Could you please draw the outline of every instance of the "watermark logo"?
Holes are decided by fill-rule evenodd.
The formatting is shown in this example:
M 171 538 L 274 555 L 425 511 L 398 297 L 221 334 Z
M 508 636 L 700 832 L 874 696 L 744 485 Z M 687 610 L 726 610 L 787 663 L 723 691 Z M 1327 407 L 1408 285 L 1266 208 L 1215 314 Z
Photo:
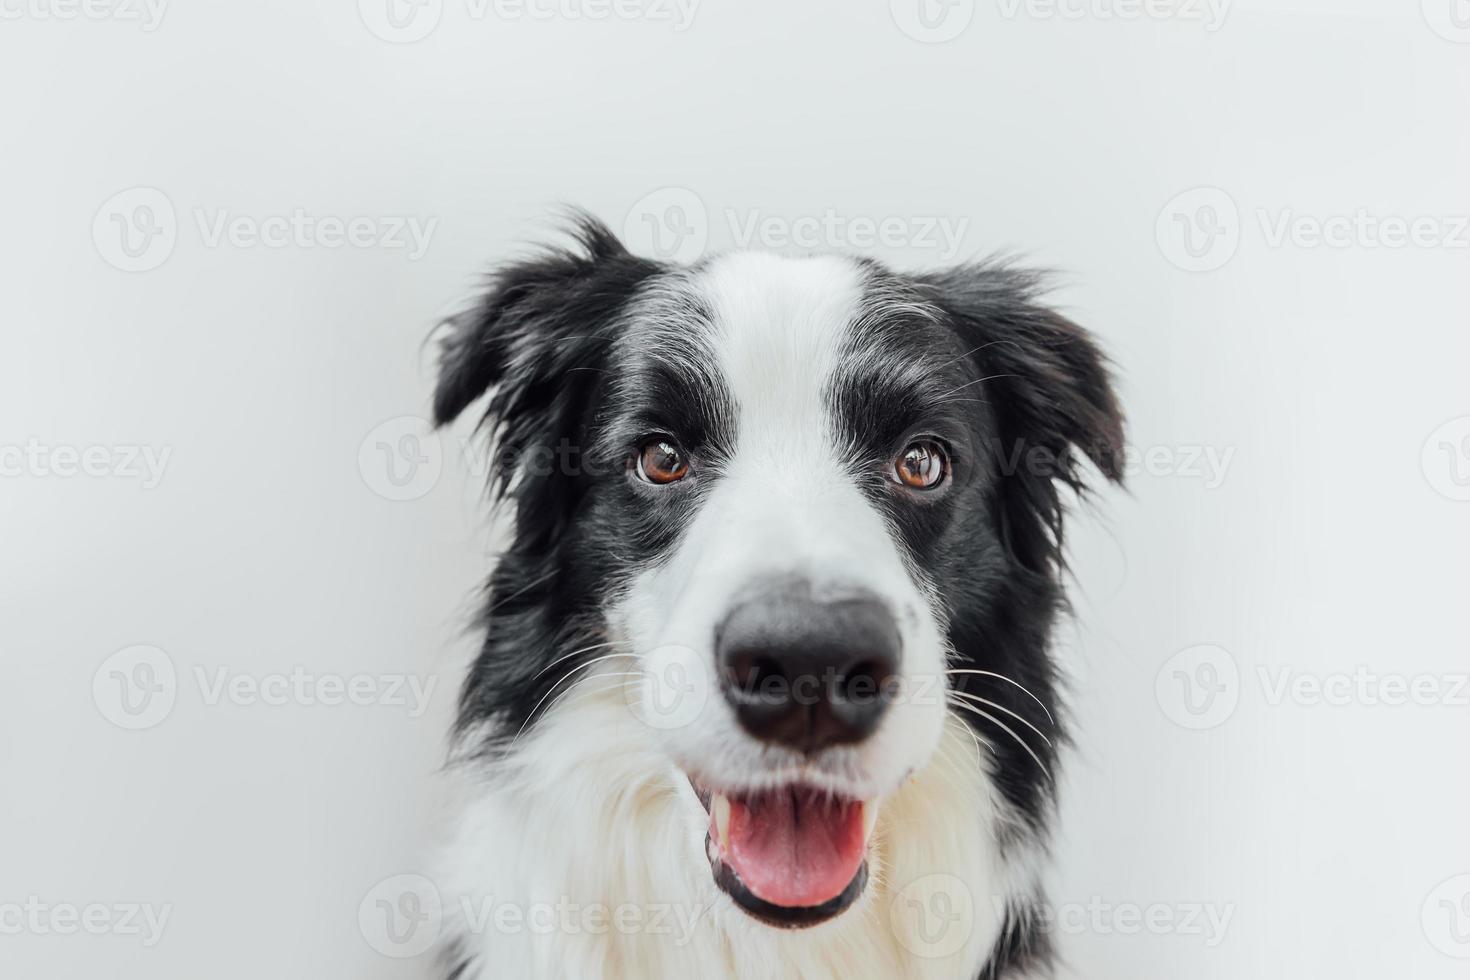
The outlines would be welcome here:
M 711 673 L 710 658 L 699 654 L 691 648 L 676 644 L 667 644 L 653 649 L 642 661 L 637 682 L 624 685 L 626 699 L 635 716 L 651 728 L 663 731 L 677 730 L 688 726 L 701 716 L 707 704 L 714 681 Z
M 596 936 L 637 934 L 656 936 L 678 948 L 687 947 L 702 924 L 712 921 L 705 915 L 711 909 L 703 904 L 622 902 L 618 903 L 575 901 L 563 894 L 553 901 L 503 901 L 490 896 L 476 900 L 461 895 L 458 904 L 459 919 L 468 933 L 474 935 Z
M 1230 195 L 1218 187 L 1199 187 L 1178 194 L 1166 204 L 1156 220 L 1156 238 L 1159 249 L 1168 261 L 1185 271 L 1206 272 L 1221 268 L 1233 258 L 1240 244 L 1241 228 L 1238 206 Z
M 394 958 L 409 958 L 421 955 L 433 946 L 440 932 L 442 915 L 442 901 L 439 891 L 432 881 L 419 874 L 401 874 L 384 879 L 372 887 L 359 903 L 358 922 L 360 933 L 371 948 L 382 955 Z
M 142 489 L 151 490 L 160 484 L 172 454 L 174 447 L 131 444 L 51 445 L 32 437 L 23 444 L 0 444 L 0 478 L 53 478 L 68 479 L 80 476 L 99 479 L 112 478 L 138 481 Z
M 423 39 L 433 32 L 441 20 L 443 11 L 443 0 L 358 0 L 359 15 L 363 23 L 373 35 L 386 42 L 398 44 L 412 43 Z
M 227 209 L 194 208 L 192 214 L 203 246 L 213 249 L 227 245 L 236 249 L 341 249 L 403 251 L 409 261 L 417 261 L 426 253 L 438 223 L 437 217 L 424 218 L 408 215 L 357 215 L 349 217 L 313 214 L 298 206 L 289 212 L 261 216 L 235 213 Z
M 1014 19 L 1023 15 L 1031 19 L 1072 21 L 1089 20 L 1134 22 L 1143 20 L 1202 23 L 1205 31 L 1213 33 L 1223 26 L 1233 0 L 999 0 L 1001 14 L 1006 19 Z
M 1241 685 L 1238 666 L 1234 658 L 1227 650 L 1215 645 L 1202 644 L 1179 651 L 1167 660 L 1156 676 L 1155 693 L 1158 704 L 1169 719 L 1184 728 L 1194 730 L 1205 730 L 1218 727 L 1232 716 L 1239 702 Z
M 976 7 L 975 0 L 890 0 L 890 12 L 895 23 L 902 32 L 911 38 L 923 43 L 942 43 L 955 39 L 967 29 L 973 20 Z
M 1236 905 L 1195 902 L 1154 902 L 1146 904 L 1124 901 L 1112 901 L 1094 894 L 1087 901 L 1056 904 L 1041 902 L 1031 906 L 1031 920 L 1039 931 L 1046 934 L 1077 935 L 1129 935 L 1176 936 L 1198 938 L 1206 948 L 1215 948 L 1224 942 L 1236 911 Z M 1002 919 L 1009 910 L 1009 896 L 991 895 L 991 902 L 997 919 Z
M 1434 888 L 1425 900 L 1421 912 L 1421 923 L 1425 936 L 1435 949 L 1447 956 L 1460 959 L 1470 959 L 1470 874 L 1460 874 L 1446 880 Z
M 739 699 L 743 707 L 777 709 L 812 706 L 839 700 L 853 708 L 877 704 L 908 703 L 933 706 L 946 704 L 946 675 L 922 674 L 907 679 L 849 676 L 835 668 L 791 673 L 771 672 L 749 679 L 740 686 Z M 629 707 L 649 727 L 661 730 L 677 730 L 695 722 L 702 714 L 713 691 L 719 690 L 713 656 L 681 645 L 667 643 L 641 658 L 636 671 L 609 674 L 604 677 L 636 676 L 636 680 L 621 684 Z
M 94 673 L 92 689 L 94 703 L 104 718 L 118 727 L 129 730 L 141 730 L 154 727 L 169 716 L 177 699 L 178 689 L 178 676 L 171 658 L 157 646 L 135 645 L 120 650 L 107 657 Z
M 1470 416 L 1463 416 L 1448 421 L 1436 429 L 1425 442 L 1421 455 L 1421 468 L 1427 482 L 1439 494 L 1453 501 L 1470 501 Z
M 211 671 L 200 665 L 192 667 L 193 679 L 204 704 L 213 708 L 225 703 L 241 707 L 335 707 L 339 706 L 404 708 L 408 718 L 417 719 L 427 711 L 439 679 L 437 675 L 422 676 L 402 673 L 344 675 L 309 671 L 300 664 L 285 672 L 272 672 L 258 675 L 232 671 L 228 666 L 218 666 Z
M 1131 443 L 1120 450 L 1106 446 L 1095 447 L 1085 453 L 1080 448 L 1068 447 L 1062 450 L 1021 440 L 987 440 L 989 453 L 1001 474 L 1009 476 L 1019 474 L 1060 479 L 1078 465 L 1080 456 L 1088 455 L 1118 466 L 1129 483 L 1143 476 L 1161 479 L 1186 479 L 1200 482 L 1207 491 L 1217 489 L 1224 484 L 1237 453 L 1237 447 L 1200 444 L 1156 444 L 1138 446 Z
M 623 239 L 633 251 L 664 261 L 691 263 L 704 253 L 713 231 L 719 224 L 735 247 L 808 252 L 820 250 L 864 251 L 881 248 L 929 252 L 936 261 L 951 262 L 960 255 L 971 223 L 969 217 L 932 214 L 846 214 L 834 208 L 799 214 L 774 214 L 759 208 L 724 208 L 716 220 L 698 194 L 684 187 L 665 187 L 643 197 L 630 208 L 623 223 Z
M 927 959 L 944 959 L 962 950 L 971 937 L 975 926 L 975 902 L 971 891 L 962 879 L 950 874 L 930 874 L 915 880 L 896 893 L 890 902 L 888 912 L 892 931 L 903 947 L 916 956 Z
M 498 19 L 507 21 L 530 20 L 535 21 L 568 20 L 605 21 L 610 19 L 671 24 L 675 33 L 683 33 L 692 25 L 700 0 L 466 0 L 471 18 L 478 20 L 491 13 Z
M 146 34 L 155 31 L 161 23 L 169 0 L 0 0 L 0 20 L 16 21 L 23 20 L 70 22 L 78 20 L 136 23 Z
M 0 936 L 30 935 L 37 936 L 86 934 L 137 937 L 144 948 L 153 948 L 161 939 L 174 907 L 172 903 L 157 905 L 150 903 L 89 903 L 81 905 L 69 902 L 47 902 L 32 894 L 23 902 L 0 902 Z
M 1461 250 L 1470 249 L 1470 215 L 1420 215 L 1412 217 L 1376 214 L 1365 208 L 1323 216 L 1300 213 L 1290 208 L 1279 208 L 1275 212 L 1262 208 L 1255 212 L 1266 246 L 1275 249 L 1291 246 L 1302 249 L 1328 248 L 1333 249 L 1444 249 Z
M 726 209 L 724 215 L 737 248 L 749 248 L 813 250 L 817 249 L 868 250 L 879 246 L 891 249 L 913 249 L 933 252 L 939 261 L 948 262 L 958 257 L 970 224 L 969 217 L 952 218 L 938 215 L 844 215 L 830 208 L 820 213 L 801 215 L 767 215 L 756 209 L 744 214 L 734 209 Z
M 1253 691 L 1262 706 L 1275 710 L 1290 705 L 1301 708 L 1375 709 L 1422 708 L 1470 708 L 1470 672 L 1381 672 L 1361 663 L 1348 670 L 1315 672 L 1288 665 L 1256 665 L 1250 684 L 1240 674 L 1233 656 L 1218 646 L 1202 645 L 1179 652 L 1166 663 L 1156 678 L 1156 697 L 1166 716 L 1182 727 L 1199 730 L 1217 727 L 1231 718 L 1242 696 Z
M 1470 214 L 1426 214 L 1408 215 L 1376 212 L 1363 207 L 1331 213 L 1305 213 L 1290 207 L 1255 208 L 1249 221 L 1244 220 L 1231 195 L 1217 187 L 1201 187 L 1179 194 L 1164 207 L 1156 222 L 1156 236 L 1160 250 L 1169 262 L 1189 272 L 1208 272 L 1221 268 L 1235 256 L 1245 232 L 1253 227 L 1261 245 L 1274 250 L 1283 248 L 1385 251 L 1409 249 L 1470 251 Z
M 623 237 L 630 249 L 661 261 L 686 263 L 695 260 L 704 252 L 709 236 L 709 217 L 703 201 L 694 191 L 681 187 L 665 187 L 644 196 L 629 209 L 623 225 Z
M 458 933 L 475 936 L 606 936 L 611 934 L 656 936 L 678 948 L 687 946 L 700 928 L 711 922 L 709 906 L 697 903 L 584 901 L 565 894 L 536 901 L 485 894 L 443 894 L 432 880 L 420 874 L 407 873 L 390 876 L 374 885 L 358 904 L 359 931 L 370 947 L 384 956 L 401 959 L 413 958 L 433 949 L 446 921 L 453 920 Z
M 427 421 L 416 416 L 403 416 L 383 422 L 368 433 L 359 446 L 358 457 L 359 472 L 368 488 L 384 499 L 400 502 L 418 499 L 430 492 L 437 483 L 442 471 L 442 448 L 438 434 Z
M 1433 674 L 1380 673 L 1360 664 L 1351 671 L 1339 671 L 1323 674 L 1300 672 L 1289 666 L 1274 670 L 1260 664 L 1256 671 L 1266 705 L 1275 708 L 1287 703 L 1302 707 L 1326 706 L 1331 707 L 1470 707 L 1470 673 Z
M 1124 477 L 1130 482 L 1140 476 L 1162 479 L 1185 479 L 1199 481 L 1205 490 L 1216 490 L 1224 484 L 1237 450 L 1235 446 L 1220 447 L 1209 445 L 1154 445 L 1140 448 L 1130 445 L 1124 447 L 1121 458 Z
M 126 272 L 150 271 L 162 265 L 172 253 L 178 238 L 178 224 L 173 206 L 167 195 L 157 188 L 140 186 L 118 192 L 104 202 L 94 215 L 92 230 L 93 243 L 101 256 L 109 265 Z
M 426 714 L 439 681 L 438 676 L 397 673 L 345 675 L 313 672 L 298 664 L 287 671 L 252 674 L 236 671 L 227 666 L 207 667 L 195 664 L 187 675 L 204 707 L 215 708 L 226 704 L 244 708 L 297 706 L 307 708 L 348 706 L 402 708 L 412 720 Z M 181 676 L 169 655 L 155 646 L 139 645 L 120 650 L 106 658 L 93 675 L 93 702 L 105 719 L 124 729 L 139 730 L 155 727 L 171 715 L 181 692 Z
M 241 214 L 226 208 L 190 208 L 190 225 L 204 248 L 336 250 L 340 249 L 402 251 L 410 262 L 423 257 L 438 226 L 438 218 L 407 215 L 361 215 L 345 216 L 312 213 L 301 207 L 266 215 Z M 143 272 L 158 268 L 171 256 L 180 236 L 181 222 L 169 197 L 156 187 L 134 187 L 111 196 L 94 214 L 92 240 L 103 260 L 125 272 Z
M 682 33 L 691 27 L 701 0 L 464 0 L 462 13 L 471 22 L 478 23 L 492 19 L 498 22 L 590 21 L 597 22 L 612 20 L 635 21 L 669 24 L 676 33 Z M 389 43 L 404 44 L 420 41 L 435 31 L 443 19 L 443 0 L 358 0 L 359 17 L 371 34 Z
M 1421 10 L 1426 21 L 1432 30 L 1440 37 L 1453 43 L 1470 44 L 1470 0 L 1421 0 Z

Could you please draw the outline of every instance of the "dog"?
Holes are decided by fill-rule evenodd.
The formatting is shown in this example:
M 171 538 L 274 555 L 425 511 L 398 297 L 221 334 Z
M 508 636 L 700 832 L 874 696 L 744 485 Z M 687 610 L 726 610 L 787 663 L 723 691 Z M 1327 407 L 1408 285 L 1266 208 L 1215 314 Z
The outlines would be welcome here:
M 907 275 L 865 258 L 734 252 L 679 266 L 637 257 L 592 216 L 576 215 L 573 242 L 500 267 L 474 307 L 444 323 L 433 415 L 442 427 L 488 394 L 481 425 L 494 448 L 490 496 L 513 511 L 513 533 L 486 586 L 483 644 L 463 686 L 450 756 L 464 788 L 437 881 L 447 887 L 440 954 L 448 978 L 1015 978 L 1050 974 L 1054 955 L 1039 913 L 1063 717 L 1048 634 L 1064 605 L 1063 515 L 1101 479 L 1121 483 L 1123 424 L 1108 363 L 1089 334 L 1040 302 L 1046 277 L 1002 259 Z

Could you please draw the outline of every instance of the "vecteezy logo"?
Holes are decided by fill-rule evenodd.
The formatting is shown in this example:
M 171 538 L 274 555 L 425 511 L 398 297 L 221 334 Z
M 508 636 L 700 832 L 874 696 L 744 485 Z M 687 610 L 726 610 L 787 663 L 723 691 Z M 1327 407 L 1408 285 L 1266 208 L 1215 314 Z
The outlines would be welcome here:
M 1455 43 L 1470 43 L 1470 0 L 1421 0 L 1421 7 L 1424 18 L 1432 30 L 1441 37 Z
M 1238 209 L 1232 197 L 1222 189 L 1214 187 L 1199 187 L 1179 194 L 1166 204 L 1156 220 L 1156 237 L 1159 248 L 1167 260 L 1185 271 L 1206 272 L 1221 268 L 1232 259 L 1240 243 L 1241 227 Z
M 1446 422 L 1434 431 L 1424 444 L 1421 455 L 1421 467 L 1427 481 L 1434 490 L 1446 498 L 1457 501 L 1470 501 L 1470 416 L 1463 416 Z
M 135 187 L 118 192 L 101 205 L 94 216 L 92 234 L 94 244 L 103 259 L 117 269 L 128 272 L 151 271 L 164 263 L 173 251 L 177 238 L 177 220 L 171 201 L 162 191 L 151 187 Z
M 395 958 L 407 958 L 417 956 L 429 950 L 437 939 L 441 927 L 442 903 L 438 889 L 428 878 L 417 874 L 399 874 L 380 881 L 361 900 L 358 911 L 358 921 L 361 934 L 373 949 L 383 955 Z
M 954 39 L 966 30 L 973 19 L 975 11 L 975 0 L 890 0 L 890 12 L 896 24 L 908 36 L 923 43 L 940 43 Z
M 1157 674 L 1155 691 L 1158 704 L 1169 719 L 1182 727 L 1195 730 L 1205 730 L 1219 726 L 1229 719 L 1237 707 L 1240 695 L 1240 682 L 1238 666 L 1231 653 L 1218 646 L 1206 644 L 1187 648 L 1170 657 Z
M 1450 878 L 1438 885 L 1427 897 L 1421 911 L 1421 923 L 1426 936 L 1435 949 L 1448 956 L 1463 959 L 1470 959 L 1470 874 L 1462 874 Z
M 358 0 L 359 16 L 368 30 L 377 37 L 390 43 L 412 43 L 427 37 L 438 25 L 442 16 L 443 0 Z
M 690 189 L 678 187 L 666 187 L 644 196 L 629 209 L 623 227 L 623 238 L 632 250 L 662 261 L 691 262 L 702 254 L 708 241 L 709 225 L 707 210 L 701 198 Z
M 401 416 L 387 421 L 374 428 L 363 440 L 359 447 L 358 464 L 363 480 L 372 491 L 388 500 L 405 501 L 417 499 L 425 495 L 436 485 L 442 470 L 442 451 L 439 437 L 426 420 L 413 416 Z
M 624 684 L 626 700 L 636 716 L 651 728 L 668 731 L 683 728 L 696 720 L 705 708 L 712 682 L 706 657 L 699 655 L 691 648 L 675 644 L 668 644 L 654 649 L 642 660 L 636 683 Z
M 140 730 L 150 728 L 162 722 L 172 711 L 178 692 L 177 672 L 171 659 L 162 649 L 148 645 L 136 645 L 119 650 L 106 658 L 94 673 L 92 689 L 94 702 L 100 713 L 110 722 L 127 730 Z
M 896 893 L 889 905 L 889 917 L 892 930 L 903 946 L 916 956 L 928 959 L 943 959 L 960 951 L 970 939 L 975 925 L 975 907 L 971 891 L 960 878 L 948 874 L 930 874 L 915 880 Z

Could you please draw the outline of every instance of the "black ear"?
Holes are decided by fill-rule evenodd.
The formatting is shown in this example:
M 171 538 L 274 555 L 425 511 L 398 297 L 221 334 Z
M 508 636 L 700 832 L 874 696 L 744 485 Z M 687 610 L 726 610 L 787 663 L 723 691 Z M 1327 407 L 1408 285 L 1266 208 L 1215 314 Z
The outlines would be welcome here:
M 580 431 L 621 311 L 641 283 L 660 269 L 656 264 L 630 255 L 611 231 L 590 216 L 578 214 L 573 225 L 574 247 L 550 249 L 535 257 L 503 266 L 491 274 L 487 291 L 474 307 L 446 322 L 433 409 L 436 425 L 446 425 L 489 390 L 483 424 L 487 425 L 496 448 L 491 484 L 499 496 L 505 495 L 520 462 L 532 457 L 551 461 L 563 439 L 580 448 Z M 522 511 L 531 500 L 545 511 L 566 502 L 553 473 L 538 470 L 538 486 L 521 486 Z
M 1087 331 L 1039 302 L 1046 277 L 1002 262 L 970 264 L 919 278 L 922 287 L 952 317 L 985 384 L 983 396 L 996 420 L 999 437 L 993 457 L 999 474 L 996 518 L 1002 538 L 1021 564 L 1034 571 L 1048 573 L 1060 566 L 1065 487 L 1080 495 L 1087 492 L 1084 455 L 1108 481 L 1123 482 L 1124 423 L 1105 359 Z
M 505 421 L 546 393 L 538 388 L 579 364 L 587 349 L 573 341 L 604 329 L 639 283 L 659 270 L 656 264 L 631 256 L 608 228 L 590 216 L 578 214 L 571 229 L 576 245 L 569 249 L 549 249 L 537 257 L 503 266 L 491 274 L 486 293 L 473 309 L 450 319 L 441 352 L 441 370 L 434 400 L 435 424 L 445 425 L 489 389 L 513 381 L 493 399 L 486 417 Z

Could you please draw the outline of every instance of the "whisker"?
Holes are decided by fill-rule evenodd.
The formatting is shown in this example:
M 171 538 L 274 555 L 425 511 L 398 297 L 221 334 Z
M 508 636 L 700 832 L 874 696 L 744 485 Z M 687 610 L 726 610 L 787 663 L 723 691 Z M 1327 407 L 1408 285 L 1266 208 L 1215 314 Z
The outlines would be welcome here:
M 618 641 L 609 641 L 572 651 L 557 658 L 545 666 L 532 677 L 533 681 L 557 664 L 579 654 L 585 653 L 615 645 Z M 607 658 L 603 657 L 593 661 L 594 663 Z M 619 656 L 627 654 L 614 654 L 608 656 Z
M 576 666 L 557 680 L 539 700 L 528 715 L 510 744 L 514 745 L 532 719 L 536 718 L 541 705 L 556 692 L 558 687 L 578 672 L 597 663 L 620 656 L 628 656 L 628 654 L 610 654 Z
M 1049 781 L 1055 782 L 1049 769 L 1036 752 L 1011 728 L 992 715 L 972 705 L 962 704 L 952 706 L 972 713 L 994 724 L 1009 735 L 1028 753 Z
M 996 374 L 975 379 L 960 385 L 944 393 L 940 397 L 945 398 L 959 391 L 969 387 L 986 381 L 1007 378 L 1019 377 L 1018 375 L 1012 374 Z
M 963 692 L 951 691 L 950 696 L 962 698 L 968 702 L 972 702 L 995 709 L 1016 719 L 1037 734 L 1050 748 L 1053 744 L 1050 739 L 1028 720 L 1014 711 L 999 704 L 977 696 Z
M 971 739 L 976 751 L 977 759 L 983 759 L 987 752 L 993 757 L 998 757 L 998 752 L 994 744 L 987 738 L 975 731 L 975 729 L 957 718 L 956 723 Z
M 948 365 L 967 358 L 980 351 L 999 344 L 1009 344 L 1020 348 L 1020 346 L 1013 341 L 1005 340 L 995 340 L 980 345 L 970 350 L 939 365 L 940 368 L 947 367 Z
M 599 688 L 583 690 L 577 685 L 566 689 L 546 710 L 545 715 L 553 711 L 559 706 L 567 707 L 594 696 L 610 692 L 620 688 L 625 689 L 635 682 L 625 679 Z M 640 678 L 644 675 L 642 671 L 636 672 L 624 672 L 596 675 L 593 679 L 613 679 L 621 677 L 633 677 Z M 572 693 L 580 693 L 579 697 L 567 699 Z
M 483 615 L 487 615 L 505 603 L 521 595 L 527 591 L 549 580 L 557 574 L 558 569 L 554 569 L 546 574 L 532 581 L 509 595 L 503 597 L 489 607 Z
M 992 677 L 1014 685 L 1033 699 L 1042 709 L 1050 723 L 1055 727 L 1055 722 L 1044 702 L 1026 687 L 1008 676 L 990 671 L 971 669 L 951 669 L 945 671 L 946 675 L 965 674 Z

